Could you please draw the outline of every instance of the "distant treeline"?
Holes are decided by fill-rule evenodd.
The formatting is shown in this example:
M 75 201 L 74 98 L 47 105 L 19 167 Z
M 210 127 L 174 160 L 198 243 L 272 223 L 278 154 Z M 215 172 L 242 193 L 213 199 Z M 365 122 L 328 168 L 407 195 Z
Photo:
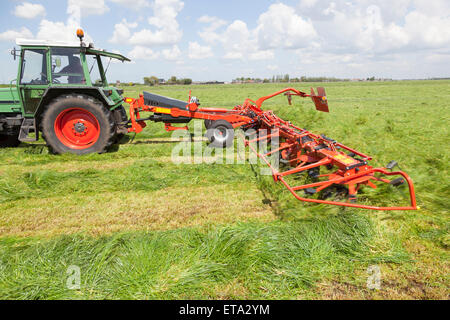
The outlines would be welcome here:
M 292 83 L 299 82 L 329 82 L 346 81 L 350 81 L 350 79 L 344 79 L 333 77 L 309 77 L 305 76 L 297 77 L 292 77 L 288 74 L 283 75 L 275 75 L 271 78 L 265 78 L 263 79 L 259 78 L 255 78 L 243 77 L 237 78 L 232 81 L 234 83 L 279 83 L 288 82 Z
M 262 78 L 240 77 L 232 80 L 232 83 L 281 83 L 312 82 L 346 82 L 369 81 L 395 81 L 390 78 L 377 78 L 373 76 L 366 78 L 354 78 L 350 79 L 346 78 L 326 77 L 310 77 L 304 76 L 291 78 L 288 74 L 284 75 L 278 75 L 271 78 Z M 174 76 L 166 80 L 155 76 L 143 77 L 144 85 L 154 86 L 159 85 L 180 85 L 203 84 L 225 84 L 230 82 L 212 81 L 202 82 L 198 81 L 194 82 L 189 78 L 178 78 Z M 403 79 L 397 81 L 440 80 L 450 80 L 450 77 L 433 77 L 435 78 L 421 79 Z M 143 85 L 137 82 L 121 83 L 120 81 L 116 81 L 116 85 L 126 86 Z M 9 86 L 8 84 L 3 86 Z
M 380 78 L 378 79 L 374 77 L 366 78 L 349 79 L 345 78 L 327 77 L 309 77 L 305 76 L 297 77 L 292 77 L 288 74 L 283 75 L 275 75 L 271 78 L 265 78 L 263 79 L 259 78 L 255 78 L 243 77 L 237 78 L 232 81 L 234 83 L 283 83 L 290 82 L 288 83 L 303 82 L 332 82 L 353 81 L 388 81 L 393 79 Z
M 157 78 L 156 76 L 151 76 L 149 77 L 145 77 L 143 78 L 145 86 L 146 85 L 154 86 L 157 85 L 166 85 L 164 84 L 173 85 L 178 84 L 187 85 L 192 84 L 192 79 L 188 78 L 177 79 L 177 77 L 173 75 L 170 79 L 166 80 L 161 78 Z

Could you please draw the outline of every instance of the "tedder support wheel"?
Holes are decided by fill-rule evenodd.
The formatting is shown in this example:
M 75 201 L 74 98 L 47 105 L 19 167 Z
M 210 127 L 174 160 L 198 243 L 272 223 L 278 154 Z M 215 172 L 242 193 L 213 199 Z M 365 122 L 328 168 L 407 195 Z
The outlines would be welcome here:
M 206 119 L 205 121 L 204 119 L 204 124 L 206 129 L 209 129 L 210 128 L 213 121 L 214 120 L 210 120 Z
M 51 152 L 59 154 L 65 153 L 82 154 L 106 152 L 109 146 L 114 143 L 115 135 L 115 123 L 112 114 L 101 102 L 90 96 L 81 94 L 72 94 L 58 97 L 49 104 L 42 117 L 42 122 L 41 126 L 43 136 Z
M 214 120 L 211 124 L 206 133 L 206 136 L 210 142 L 209 147 L 221 148 L 228 147 L 232 145 L 234 137 L 234 129 L 232 125 L 228 121 L 222 120 Z
M 14 135 L 12 135 L 0 134 L 0 148 L 8 148 L 17 147 L 20 143 L 20 141 L 18 139 L 18 133 Z

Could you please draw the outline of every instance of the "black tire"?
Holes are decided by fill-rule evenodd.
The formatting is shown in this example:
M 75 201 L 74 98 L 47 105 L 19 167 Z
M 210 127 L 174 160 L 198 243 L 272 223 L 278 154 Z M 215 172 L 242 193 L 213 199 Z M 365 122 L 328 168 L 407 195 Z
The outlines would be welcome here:
M 92 153 L 102 153 L 107 151 L 110 146 L 114 143 L 115 135 L 115 124 L 112 112 L 105 107 L 100 101 L 88 95 L 78 94 L 71 94 L 58 97 L 49 104 L 42 116 L 41 128 L 43 137 L 52 153 L 58 154 L 67 153 L 71 153 L 80 155 Z M 92 143 L 88 143 L 80 148 L 74 147 L 62 141 L 56 133 L 57 129 L 61 137 L 61 132 L 55 126 L 56 121 L 60 115 L 67 113 L 70 109 L 75 109 L 87 113 L 95 119 L 98 125 L 97 132 L 99 131 L 97 139 L 93 139 Z
M 211 125 L 213 122 L 213 120 L 210 120 L 206 119 L 205 121 L 204 119 L 204 124 L 206 129 L 209 129 Z
M 231 146 L 233 144 L 234 134 L 234 129 L 232 125 L 228 121 L 222 120 L 216 120 L 211 124 L 210 128 L 206 131 L 206 136 L 210 142 L 209 146 L 216 148 L 223 148 Z
M 0 134 L 0 148 L 10 148 L 17 147 L 20 143 L 20 141 L 18 139 L 18 133 L 14 135 L 12 135 Z

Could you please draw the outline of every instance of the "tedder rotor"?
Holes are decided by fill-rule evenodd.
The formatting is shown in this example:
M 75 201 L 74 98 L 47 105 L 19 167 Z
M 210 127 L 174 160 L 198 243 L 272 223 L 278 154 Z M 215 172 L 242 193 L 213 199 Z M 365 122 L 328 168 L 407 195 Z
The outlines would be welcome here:
M 281 94 L 286 95 L 291 105 L 292 96 L 311 97 L 318 111 L 329 112 L 325 90 L 319 86 L 316 94 L 312 87 L 310 95 L 293 88 L 287 88 L 255 100 L 246 99 L 244 103 L 231 109 L 213 108 L 201 108 L 197 97 L 189 97 L 189 103 L 145 92 L 138 99 L 124 98 L 125 102 L 130 104 L 130 119 L 128 123 L 128 132 L 140 133 L 146 125 L 145 121 L 164 122 L 166 131 L 187 130 L 187 126 L 181 127 L 172 126 L 173 123 L 187 123 L 194 119 L 204 119 L 207 130 L 207 137 L 212 147 L 226 147 L 232 143 L 234 136 L 234 129 L 240 127 L 246 132 L 254 130 L 254 135 L 242 135 L 246 146 L 268 165 L 276 182 L 281 182 L 297 200 L 308 202 L 376 210 L 417 210 L 413 181 L 404 171 L 391 171 L 398 164 L 393 160 L 385 167 L 373 167 L 368 163 L 372 158 L 364 153 L 357 151 L 323 135 L 317 135 L 280 118 L 271 111 L 266 111 L 261 108 L 264 101 Z M 406 182 L 409 188 L 410 206 L 376 206 L 357 203 L 357 194 L 364 185 L 376 189 L 376 183 L 385 183 L 394 186 L 402 185 Z M 306 172 L 311 181 L 302 185 L 293 185 L 288 180 L 289 176 L 294 177 Z M 272 141 L 276 139 L 279 143 L 277 147 L 262 152 L 256 148 L 255 144 Z M 268 157 L 279 154 L 279 161 L 283 166 L 279 168 L 273 165 Z M 345 196 L 341 201 L 327 199 L 335 191 Z M 140 112 L 149 112 L 153 113 L 149 118 L 141 118 Z M 385 176 L 400 176 L 390 181 Z M 320 168 L 326 168 L 326 173 L 320 174 Z

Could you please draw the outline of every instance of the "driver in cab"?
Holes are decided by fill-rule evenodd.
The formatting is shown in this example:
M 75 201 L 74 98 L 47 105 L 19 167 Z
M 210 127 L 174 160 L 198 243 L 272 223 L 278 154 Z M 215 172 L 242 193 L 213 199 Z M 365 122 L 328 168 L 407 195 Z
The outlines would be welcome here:
M 63 74 L 69 74 L 68 79 L 68 83 L 71 84 L 77 84 L 84 83 L 83 67 L 82 69 L 80 58 L 75 56 L 69 56 L 69 64 L 58 72 L 60 74 L 56 77 L 60 77 L 65 75 Z

